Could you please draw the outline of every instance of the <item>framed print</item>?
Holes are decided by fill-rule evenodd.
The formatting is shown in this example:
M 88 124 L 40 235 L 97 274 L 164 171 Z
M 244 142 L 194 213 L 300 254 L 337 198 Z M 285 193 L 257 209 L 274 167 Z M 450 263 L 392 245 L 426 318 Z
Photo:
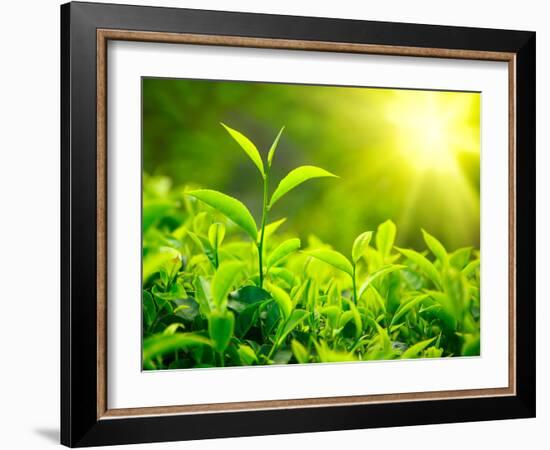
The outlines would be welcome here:
M 532 417 L 535 413 L 535 33 L 531 32 L 70 2 L 61 7 L 62 118 L 61 441 L 69 447 Z

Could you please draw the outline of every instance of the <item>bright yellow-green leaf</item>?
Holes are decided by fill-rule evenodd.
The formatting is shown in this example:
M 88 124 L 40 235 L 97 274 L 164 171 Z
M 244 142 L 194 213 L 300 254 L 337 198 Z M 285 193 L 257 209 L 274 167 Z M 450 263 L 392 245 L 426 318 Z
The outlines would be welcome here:
M 231 128 L 225 124 L 221 123 L 221 124 L 226 130 L 230 135 L 239 145 L 245 152 L 256 166 L 262 175 L 263 177 L 265 173 L 263 163 L 260 154 L 256 147 L 248 138 L 238 131 Z
M 225 227 L 223 223 L 216 222 L 212 224 L 209 228 L 208 235 L 210 243 L 214 249 L 219 248 L 225 236 Z
M 273 158 L 280 139 L 280 138 L 285 127 L 283 126 L 280 130 L 273 143 L 268 153 L 268 166 L 271 167 Z
M 471 255 L 472 251 L 472 247 L 467 247 L 458 249 L 449 255 L 449 263 L 458 270 L 462 270 L 467 265 L 470 260 Z
M 353 267 L 349 260 L 345 256 L 335 250 L 323 249 L 314 250 L 305 252 L 307 255 L 320 260 L 346 273 L 351 276 L 353 276 Z
M 420 269 L 437 287 L 441 287 L 441 278 L 436 268 L 426 257 L 419 253 L 410 249 L 396 248 L 401 253 L 407 258 L 417 265 Z
M 396 324 L 403 317 L 409 312 L 417 305 L 418 305 L 427 298 L 430 296 L 427 294 L 422 294 L 405 303 L 400 305 L 391 321 L 390 326 Z
M 436 338 L 437 337 L 433 337 L 433 338 L 425 340 L 422 341 L 415 344 L 410 347 L 401 355 L 401 359 L 410 359 L 417 358 L 421 352 L 433 342 Z
M 352 249 L 352 259 L 355 264 L 363 256 L 367 249 L 372 237 L 372 231 L 368 231 L 359 235 L 355 240 Z
M 337 176 L 321 168 L 313 166 L 300 166 L 290 172 L 282 179 L 273 193 L 270 202 L 270 207 L 274 205 L 279 199 L 291 190 L 308 180 L 316 178 L 327 177 L 335 177 Z
M 169 325 L 162 331 L 163 335 L 171 335 L 175 334 L 178 329 L 184 329 L 184 328 L 183 324 L 179 323 L 173 323 Z
M 289 295 L 281 288 L 273 284 L 268 283 L 266 287 L 278 305 L 282 315 L 285 320 L 290 316 L 292 309 L 292 301 Z
M 475 271 L 477 269 L 480 267 L 480 260 L 478 259 L 467 264 L 462 271 L 462 272 L 466 277 L 470 277 Z
M 349 307 L 351 312 L 355 327 L 355 336 L 357 340 L 361 335 L 362 331 L 362 326 L 363 328 L 361 317 L 357 308 L 354 303 L 348 300 L 347 299 L 347 303 Z
M 292 340 L 291 344 L 291 348 L 294 355 L 299 364 L 305 364 L 309 362 L 309 357 L 308 352 L 306 349 L 300 342 L 296 340 Z
M 224 310 L 227 304 L 227 297 L 233 286 L 243 267 L 242 262 L 230 261 L 221 264 L 217 270 L 212 281 L 212 295 L 214 303 L 217 309 Z
M 288 319 L 285 323 L 280 334 L 277 345 L 281 345 L 284 340 L 288 334 L 292 331 L 305 319 L 308 314 L 306 310 L 296 309 L 292 313 Z
M 175 265 L 181 265 L 181 254 L 176 250 L 169 247 L 161 247 L 158 251 L 147 255 L 143 260 L 142 272 L 143 280 L 145 281 L 155 273 L 159 271 L 163 267 Z
M 431 252 L 444 264 L 448 263 L 448 255 L 446 250 L 439 240 L 438 240 L 423 229 L 422 230 L 423 236 L 426 243 Z
M 241 360 L 244 365 L 252 365 L 253 363 L 258 361 L 255 353 L 253 349 L 249 346 L 245 344 L 239 344 L 238 350 L 237 351 Z
M 200 200 L 219 211 L 222 213 L 239 226 L 255 241 L 257 240 L 257 226 L 250 212 L 243 203 L 236 199 L 220 192 L 213 190 L 202 189 L 204 190 L 196 190 L 187 192 L 187 194 Z
M 264 241 L 268 240 L 278 229 L 282 224 L 286 222 L 287 218 L 282 218 L 278 220 L 270 223 L 265 226 L 264 231 Z M 258 240 L 260 239 L 260 235 L 261 231 L 259 229 L 258 231 Z
M 376 246 L 379 252 L 385 257 L 386 257 L 390 254 L 395 241 L 396 233 L 396 225 L 390 220 L 388 220 L 383 223 L 379 225 L 376 235 Z
M 143 344 L 143 360 L 149 360 L 154 357 L 159 356 L 174 351 L 200 345 L 211 345 L 211 341 L 204 337 L 193 333 L 178 333 L 167 335 L 161 333 L 144 339 Z
M 276 264 L 292 253 L 298 250 L 301 244 L 300 239 L 296 238 L 292 238 L 287 240 L 283 242 L 273 250 L 269 256 L 267 263 L 268 267 L 270 267 Z
M 400 270 L 407 266 L 401 265 L 388 265 L 382 267 L 369 275 L 359 290 L 358 294 L 358 298 L 361 298 L 363 294 L 372 282 L 378 278 L 395 271 Z

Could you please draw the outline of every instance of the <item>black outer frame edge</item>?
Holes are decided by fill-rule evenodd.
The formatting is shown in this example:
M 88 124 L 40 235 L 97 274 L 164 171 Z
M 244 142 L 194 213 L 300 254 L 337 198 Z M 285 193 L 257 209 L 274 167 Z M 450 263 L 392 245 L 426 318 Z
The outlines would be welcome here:
M 61 176 L 60 191 L 61 195 L 60 222 L 60 246 L 60 281 L 61 303 L 60 338 L 61 342 L 60 375 L 60 390 L 61 396 L 60 400 L 61 414 L 60 438 L 61 442 L 68 445 L 71 441 L 71 415 L 70 400 L 71 394 L 70 381 L 71 377 L 70 360 L 70 263 L 70 131 L 70 9 L 65 5 L 61 10 L 60 61 L 61 65 L 60 70 L 60 111 L 61 115 L 60 126 L 60 141 L 61 145 L 60 160 L 60 172 Z
M 536 412 L 536 275 L 535 271 L 536 257 L 536 222 L 535 218 L 536 204 L 536 60 L 536 33 L 530 33 L 528 41 L 517 52 L 516 61 L 516 232 L 516 372 L 517 394 L 529 409 L 534 417 Z
M 535 413 L 535 301 L 535 208 L 535 33 L 531 32 L 318 18 L 89 3 L 62 4 L 61 11 L 61 331 L 61 442 L 68 446 L 85 446 L 306 432 L 534 417 Z M 478 398 L 259 411 L 105 419 L 96 420 L 96 267 L 96 28 L 103 28 L 327 41 L 509 52 L 517 53 L 517 159 L 517 290 L 525 301 L 517 302 L 517 395 L 509 397 Z

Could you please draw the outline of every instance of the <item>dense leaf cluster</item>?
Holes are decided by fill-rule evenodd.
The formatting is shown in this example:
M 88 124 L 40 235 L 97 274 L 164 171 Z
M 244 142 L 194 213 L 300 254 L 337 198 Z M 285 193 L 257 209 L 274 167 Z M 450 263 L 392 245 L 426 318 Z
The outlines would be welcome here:
M 308 180 L 336 176 L 316 166 L 301 166 L 289 172 L 269 195 L 269 173 L 282 131 L 276 137 L 265 162 L 254 144 L 239 132 L 223 125 L 230 135 L 258 168 L 263 185 L 263 211 L 259 226 L 243 202 L 221 192 L 187 186 L 172 189 L 169 179 L 161 177 L 145 177 L 143 197 L 143 368 L 164 369 L 322 362 L 358 361 L 480 355 L 479 251 L 469 247 L 448 252 L 438 240 L 422 229 L 426 251 L 395 247 L 396 227 L 389 219 L 375 230 L 363 232 L 350 245 L 349 256 L 338 252 L 311 233 L 305 246 L 291 231 L 284 232 L 286 218 L 267 222 L 273 206 L 292 190 Z

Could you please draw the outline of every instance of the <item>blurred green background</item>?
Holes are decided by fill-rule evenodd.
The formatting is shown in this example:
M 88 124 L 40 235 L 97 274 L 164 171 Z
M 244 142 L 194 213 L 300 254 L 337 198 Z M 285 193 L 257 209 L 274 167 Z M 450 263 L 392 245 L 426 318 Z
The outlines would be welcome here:
M 480 94 L 474 93 L 364 88 L 197 80 L 143 78 L 143 156 L 144 174 L 169 176 L 175 185 L 191 184 L 222 191 L 243 201 L 259 222 L 261 207 L 261 180 L 257 170 L 244 153 L 221 126 L 220 121 L 242 132 L 254 142 L 264 157 L 280 127 L 286 126 L 277 151 L 271 177 L 271 193 L 281 177 L 298 165 L 317 165 L 338 175 L 340 179 L 312 180 L 297 188 L 277 204 L 270 214 L 270 221 L 283 217 L 289 217 L 284 227 L 305 240 L 311 232 L 347 255 L 355 237 L 363 231 L 376 229 L 377 225 L 389 218 L 397 224 L 397 245 L 423 249 L 421 227 L 440 239 L 449 250 L 464 246 L 479 246 Z

